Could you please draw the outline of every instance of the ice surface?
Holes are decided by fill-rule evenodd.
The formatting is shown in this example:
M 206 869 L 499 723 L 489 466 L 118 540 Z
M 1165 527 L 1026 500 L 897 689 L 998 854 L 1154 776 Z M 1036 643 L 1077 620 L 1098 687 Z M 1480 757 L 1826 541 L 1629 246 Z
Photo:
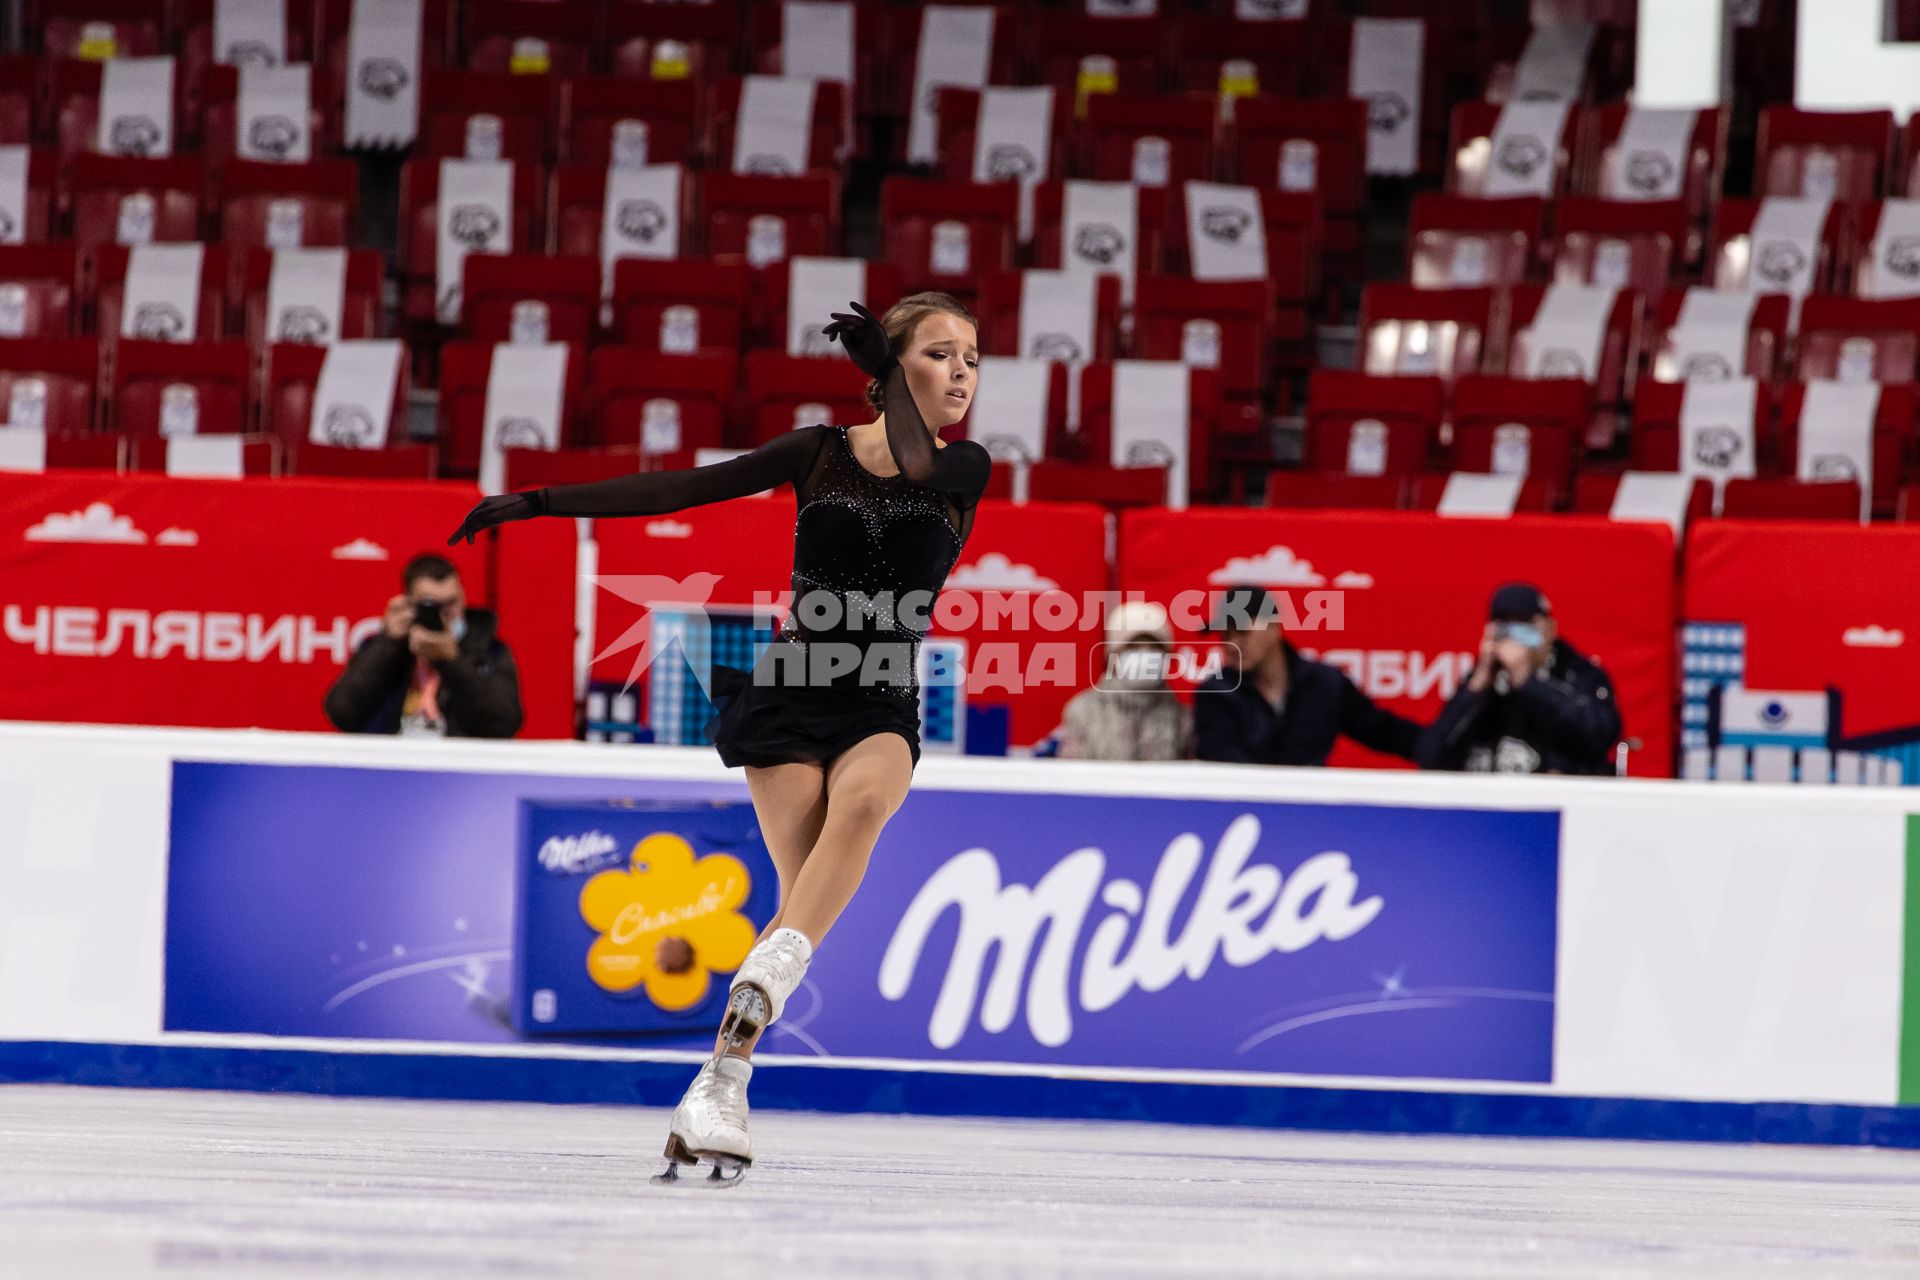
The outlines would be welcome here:
M 1874 1150 L 1326 1135 L 1125 1124 L 984 1121 L 757 1112 L 752 1120 L 761 1157 L 742 1186 L 719 1192 L 651 1188 L 668 1117 L 662 1110 L 0 1086 L 0 1276 L 713 1277 L 1100 1276 L 1551 1276 L 1920 1274 L 1920 1154 Z

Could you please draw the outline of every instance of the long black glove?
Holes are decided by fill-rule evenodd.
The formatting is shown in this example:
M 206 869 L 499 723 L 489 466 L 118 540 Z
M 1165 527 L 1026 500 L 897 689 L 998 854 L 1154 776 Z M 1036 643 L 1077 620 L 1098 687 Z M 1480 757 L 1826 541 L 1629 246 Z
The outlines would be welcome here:
M 533 518 L 545 514 L 548 507 L 546 489 L 536 489 L 523 492 L 485 497 L 471 509 L 457 529 L 447 540 L 450 547 L 464 540 L 471 544 L 477 534 L 489 528 L 508 522 Z
M 851 301 L 852 313 L 831 313 L 831 322 L 821 330 L 830 339 L 840 341 L 853 363 L 872 378 L 885 382 L 887 373 L 899 364 L 880 320 L 859 301 Z

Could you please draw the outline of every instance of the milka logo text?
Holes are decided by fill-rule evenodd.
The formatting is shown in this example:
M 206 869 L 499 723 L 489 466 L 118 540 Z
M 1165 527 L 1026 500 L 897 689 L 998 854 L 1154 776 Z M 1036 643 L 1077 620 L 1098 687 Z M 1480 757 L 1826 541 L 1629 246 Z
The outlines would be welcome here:
M 929 1042 L 942 1050 L 957 1044 L 972 1019 L 989 951 L 997 948 L 996 962 L 980 1007 L 979 1025 L 990 1033 L 1007 1029 L 1021 1001 L 1021 985 L 1037 943 L 1038 955 L 1025 991 L 1026 1019 L 1036 1042 L 1049 1046 L 1065 1045 L 1073 1032 L 1069 990 L 1076 954 L 1081 956 L 1077 1004 L 1084 1014 L 1104 1011 L 1133 991 L 1158 992 L 1180 977 L 1201 980 L 1218 956 L 1234 967 L 1250 966 L 1276 953 L 1299 951 L 1317 940 L 1344 941 L 1369 925 L 1385 904 L 1378 895 L 1355 902 L 1358 882 L 1346 853 L 1327 850 L 1303 861 L 1285 880 L 1275 866 L 1247 863 L 1261 832 L 1257 818 L 1244 814 L 1227 826 L 1208 864 L 1197 901 L 1175 937 L 1174 913 L 1198 871 L 1205 851 L 1199 835 L 1184 833 L 1168 844 L 1147 892 L 1125 878 L 1104 882 L 1106 858 L 1098 848 L 1081 848 L 1060 861 L 1033 887 L 1002 884 L 997 858 L 985 849 L 970 849 L 952 858 L 931 877 L 908 907 L 883 959 L 878 983 L 883 997 L 899 1001 L 911 985 L 926 939 L 949 907 L 959 910 L 959 933 L 929 1022 Z M 1082 942 L 1097 897 L 1108 910 Z
M 599 868 L 617 860 L 617 843 L 612 836 L 596 829 L 577 836 L 552 836 L 542 843 L 537 856 L 540 867 L 551 874 L 569 875 Z

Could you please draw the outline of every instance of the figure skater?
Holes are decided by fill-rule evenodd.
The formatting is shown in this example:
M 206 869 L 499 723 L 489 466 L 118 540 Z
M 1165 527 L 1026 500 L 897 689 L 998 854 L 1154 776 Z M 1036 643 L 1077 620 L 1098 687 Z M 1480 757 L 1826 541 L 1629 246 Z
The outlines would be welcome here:
M 880 319 L 856 302 L 823 329 L 871 379 L 865 394 L 879 416 L 868 424 L 798 427 L 735 459 L 689 470 L 647 473 L 489 497 L 470 512 L 449 543 L 504 522 L 544 515 L 575 517 L 653 516 L 793 484 L 797 504 L 792 579 L 794 607 L 751 673 L 715 668 L 713 741 L 726 767 L 741 767 L 779 880 L 779 908 L 735 975 L 713 1059 L 702 1067 L 673 1115 L 662 1182 L 674 1182 L 679 1164 L 711 1163 L 709 1182 L 736 1182 L 752 1159 L 746 1095 L 753 1046 L 798 986 L 812 957 L 856 891 L 878 836 L 906 794 L 920 755 L 917 656 L 935 598 L 964 545 L 991 467 L 988 452 L 975 441 L 941 442 L 936 432 L 965 416 L 977 381 L 977 322 L 957 299 L 930 291 L 903 298 Z M 836 624 L 808 627 L 799 622 L 803 599 L 822 607 L 808 616 L 840 618 Z

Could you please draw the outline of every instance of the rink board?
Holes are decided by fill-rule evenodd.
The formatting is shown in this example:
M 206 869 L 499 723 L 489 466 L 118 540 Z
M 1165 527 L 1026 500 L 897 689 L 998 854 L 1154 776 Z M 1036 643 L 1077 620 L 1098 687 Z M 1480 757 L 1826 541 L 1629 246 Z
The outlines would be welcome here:
M 755 1105 L 954 1114 L 1065 1115 L 1330 1128 L 1914 1144 L 1915 1063 L 1908 926 L 1910 801 L 1897 791 L 1562 779 L 1501 779 L 1195 765 L 1127 766 L 928 757 L 875 857 L 876 872 L 814 970 L 837 1001 L 764 1058 Z M 414 845 L 443 829 L 429 802 L 440 778 L 471 791 L 744 800 L 744 786 L 706 752 L 558 744 L 422 743 L 323 736 L 0 724 L 0 1077 L 380 1094 L 663 1103 L 678 1095 L 701 1034 L 568 1044 L 501 1032 L 491 1042 L 433 1024 L 405 991 L 504 989 L 497 967 L 437 971 L 425 952 L 393 957 L 380 1029 L 332 1036 L 318 1015 L 325 945 L 353 939 L 341 922 L 315 932 L 333 899 L 409 902 L 420 856 L 300 853 L 330 821 L 394 829 L 345 790 L 323 811 L 234 842 L 218 789 L 201 794 L 213 821 L 192 856 L 338 877 L 288 881 L 315 911 L 270 909 L 260 880 L 234 910 L 168 914 L 177 780 L 200 768 L 266 781 L 413 773 L 424 801 L 397 825 Z M 1347 859 L 1351 905 L 1385 904 L 1341 938 L 1273 929 L 1259 949 L 1218 921 L 1214 943 L 1129 973 L 1111 944 L 1155 918 L 1156 887 L 1185 857 L 1189 884 L 1162 904 L 1160 933 L 1176 943 L 1205 907 L 1207 873 L 1227 859 L 1228 833 L 1258 829 L 1240 868 L 1268 892 L 1324 854 Z M 994 854 L 1002 887 L 1033 888 L 1072 937 L 1051 962 L 1070 980 L 1045 986 L 1049 931 L 1035 927 L 1030 958 L 997 1012 L 991 948 L 971 1002 L 940 1007 L 959 953 L 954 906 L 907 945 L 898 936 L 944 868 L 981 849 Z M 232 987 L 219 964 L 264 965 L 256 999 L 182 1015 L 181 992 Z M 1451 1027 L 1491 1032 L 1487 1053 L 1420 1055 Z M 1088 910 L 1074 916 L 1047 895 L 1091 861 Z M 268 951 L 209 949 L 207 936 L 230 933 Z M 1369 998 L 1339 1003 L 1358 974 Z M 518 856 L 504 838 L 484 865 Z M 1446 976 L 1435 967 L 1452 954 L 1468 969 Z

